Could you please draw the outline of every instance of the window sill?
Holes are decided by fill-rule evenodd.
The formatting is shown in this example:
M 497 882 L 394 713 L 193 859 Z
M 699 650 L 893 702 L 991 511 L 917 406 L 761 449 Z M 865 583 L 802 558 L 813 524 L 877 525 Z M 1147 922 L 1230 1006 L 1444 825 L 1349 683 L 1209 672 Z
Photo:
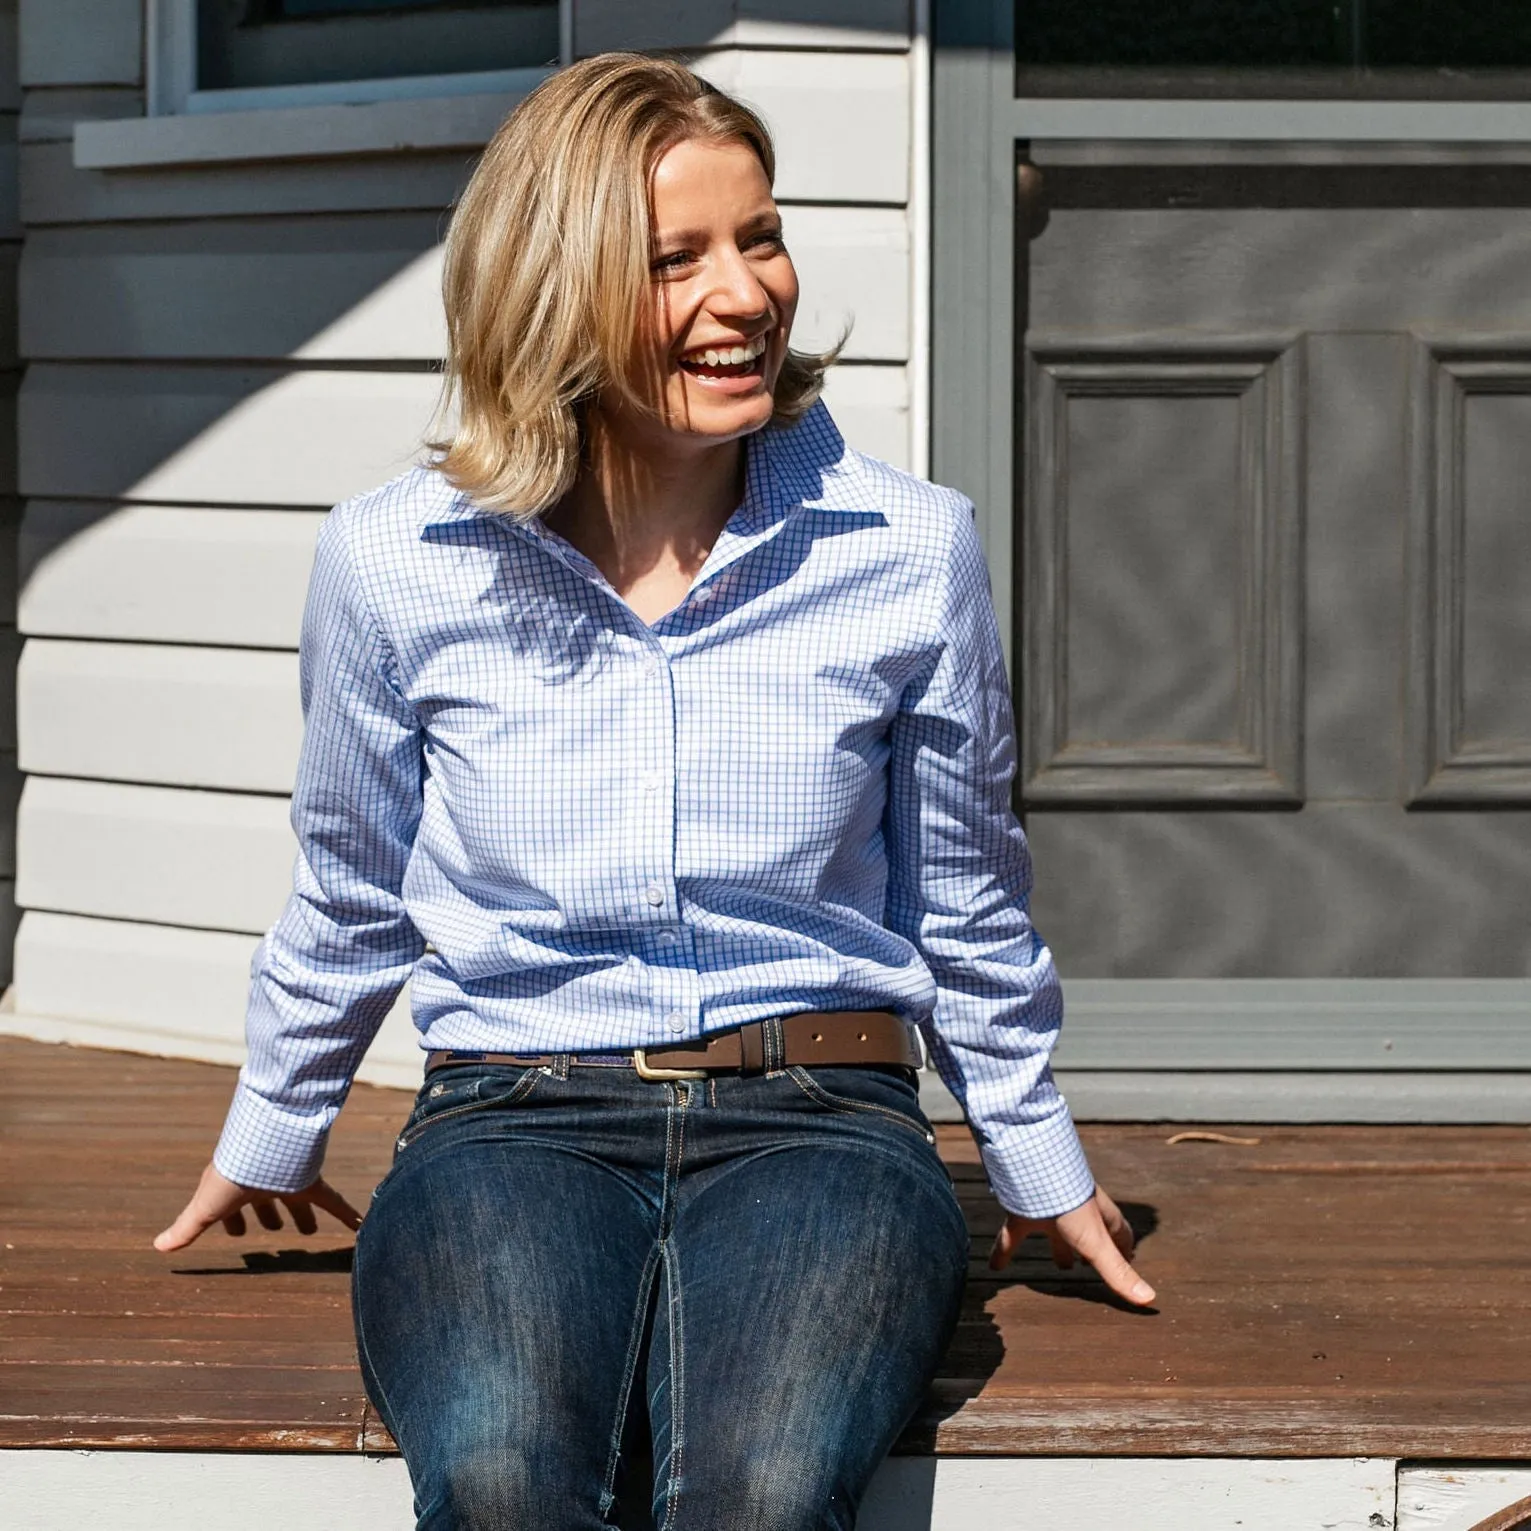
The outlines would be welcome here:
M 481 149 L 523 93 L 498 93 L 380 101 L 366 104 L 280 108 L 77 122 L 74 130 L 73 161 L 76 168 L 95 170 L 144 169 L 337 158 Z

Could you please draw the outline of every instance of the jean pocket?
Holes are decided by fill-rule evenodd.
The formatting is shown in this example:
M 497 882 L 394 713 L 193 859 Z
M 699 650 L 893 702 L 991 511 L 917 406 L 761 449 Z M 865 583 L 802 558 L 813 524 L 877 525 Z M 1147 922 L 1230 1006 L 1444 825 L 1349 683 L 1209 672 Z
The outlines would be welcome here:
M 527 1098 L 544 1075 L 540 1067 L 532 1065 L 519 1070 L 447 1069 L 421 1087 L 413 1109 L 400 1132 L 395 1145 L 395 1154 L 411 1146 L 429 1127 L 454 1118 L 489 1109 L 514 1106 Z
M 812 1071 L 802 1065 L 791 1065 L 786 1071 L 804 1094 L 821 1108 L 845 1114 L 865 1115 L 885 1119 L 909 1130 L 931 1145 L 935 1140 L 933 1132 L 919 1105 L 918 1090 L 910 1070 L 850 1067 L 822 1068 Z

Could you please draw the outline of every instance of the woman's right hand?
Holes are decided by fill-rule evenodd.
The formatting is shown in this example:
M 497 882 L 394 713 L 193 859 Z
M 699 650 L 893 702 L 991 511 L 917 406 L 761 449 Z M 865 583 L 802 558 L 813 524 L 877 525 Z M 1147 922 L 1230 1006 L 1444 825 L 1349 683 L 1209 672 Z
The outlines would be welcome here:
M 281 1193 L 248 1188 L 226 1179 L 211 1163 L 205 1169 L 194 1194 L 175 1222 L 154 1239 L 154 1248 L 165 1253 L 186 1247 L 216 1222 L 221 1222 L 229 1235 L 242 1236 L 247 1228 L 242 1209 L 249 1204 L 262 1226 L 273 1231 L 284 1227 L 276 1202 L 285 1204 L 296 1230 L 305 1235 L 317 1233 L 316 1207 L 326 1212 L 354 1231 L 363 1219 L 347 1200 L 319 1177 L 301 1192 Z

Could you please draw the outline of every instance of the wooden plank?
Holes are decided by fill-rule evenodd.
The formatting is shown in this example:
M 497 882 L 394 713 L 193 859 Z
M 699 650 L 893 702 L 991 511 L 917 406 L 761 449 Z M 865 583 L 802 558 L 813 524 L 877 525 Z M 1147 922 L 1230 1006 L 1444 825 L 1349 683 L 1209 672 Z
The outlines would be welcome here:
M 252 935 L 59 914 L 33 909 L 24 914 L 15 937 L 16 973 L 9 1009 L 0 1009 L 0 1034 L 227 1064 L 244 1061 L 244 1018 L 256 938 Z M 357 1075 L 365 1082 L 403 1088 L 416 1087 L 423 1070 L 418 1035 L 411 1020 L 407 987 L 388 1014 Z
M 1284 1463 L 1247 1461 L 947 1460 L 893 1458 L 877 1472 L 857 1522 L 858 1531 L 1025 1531 L 1043 1525 L 1110 1525 L 1131 1505 L 1133 1531 L 1289 1531 L 1368 1531 L 1393 1521 L 1393 1464 L 1385 1460 Z M 194 1531 L 216 1505 L 218 1531 L 263 1531 L 274 1522 L 292 1531 L 406 1531 L 413 1525 L 407 1472 L 398 1458 L 176 1454 L 119 1451 L 95 1454 L 0 1451 L 0 1493 L 26 1513 L 29 1531 L 72 1531 L 100 1504 L 111 1504 L 115 1531 Z
M 1531 1466 L 1479 1467 L 1402 1465 L 1398 1474 L 1396 1531 L 1473 1531 L 1480 1521 L 1531 1494 Z
M 46 363 L 29 368 L 20 396 L 21 480 L 27 494 L 265 505 L 329 505 L 399 474 L 419 455 L 439 394 L 439 378 L 423 372 L 350 371 L 148 366 L 131 369 Z
M 1059 1272 L 1033 1243 L 1006 1274 L 989 1273 L 981 1257 L 998 1219 L 966 1132 L 942 1128 L 939 1141 L 972 1229 L 974 1260 L 961 1324 L 928 1406 L 902 1441 L 901 1456 L 1209 1458 L 1200 1463 L 1093 1463 L 1101 1486 L 1160 1483 L 1198 1512 L 1250 1486 L 1221 1458 L 1283 1458 L 1244 1465 L 1289 1518 L 1245 1523 L 1304 1527 L 1301 1493 L 1334 1495 L 1332 1524 L 1348 1525 L 1359 1493 L 1385 1492 L 1391 1458 L 1425 1456 L 1491 1462 L 1531 1455 L 1531 1385 L 1523 1341 L 1531 1304 L 1523 1279 L 1531 1222 L 1502 1216 L 1507 1191 L 1531 1181 L 1531 1154 L 1523 1130 L 1262 1128 L 1258 1144 L 1170 1143 L 1164 1128 L 1086 1128 L 1091 1163 L 1140 1229 L 1139 1264 L 1161 1293 L 1154 1313 L 1121 1310 L 1087 1271 Z M 332 1364 L 347 1333 L 344 1235 L 326 1236 L 305 1256 L 291 1233 L 254 1233 L 238 1245 L 217 1236 L 167 1261 L 147 1247 L 148 1231 L 173 1210 L 203 1161 L 227 1100 L 233 1075 L 204 1065 L 140 1059 L 0 1040 L 0 1107 L 9 1170 L 0 1192 L 8 1245 L 0 1254 L 6 1303 L 0 1328 L 25 1320 L 13 1339 L 0 1444 L 79 1442 L 350 1450 L 388 1445 L 380 1429 L 351 1413 L 346 1381 Z M 407 1096 L 358 1087 L 340 1117 L 327 1164 L 344 1190 L 358 1196 L 383 1172 Z M 987 1477 L 994 1464 L 976 1460 L 955 1505 L 971 1518 L 975 1493 L 1008 1514 L 1024 1480 Z M 1070 1470 L 1023 1461 L 1034 1500 L 1091 1493 Z M 893 1467 L 894 1506 L 927 1492 L 921 1469 Z M 1354 1478 L 1325 1478 L 1322 1465 L 1354 1454 L 1385 1459 Z M 1449 1239 L 1421 1240 L 1420 1228 L 1450 1227 Z M 284 1427 L 278 1390 L 292 1390 Z M 100 1193 L 107 1163 L 115 1194 Z
M 858 449 L 901 468 L 907 468 L 910 458 L 908 384 L 906 370 L 902 367 L 851 365 L 834 366 L 825 380 L 824 399 L 847 442 Z
M 290 889 L 295 848 L 285 798 L 33 777 L 25 783 L 18 818 L 18 900 L 24 907 L 260 935 L 275 920 Z
M 17 617 L 27 634 L 296 649 L 321 513 L 284 510 L 229 510 L 166 506 L 35 500 L 28 504 L 20 531 L 19 558 L 23 588 Z
M 16 684 L 22 770 L 48 775 L 278 793 L 292 791 L 303 728 L 296 654 L 265 651 L 32 638 L 22 655 Z
M 261 219 L 38 230 L 29 240 L 19 276 L 23 344 L 30 359 L 159 358 L 435 361 L 446 349 L 440 290 L 439 215 L 385 214 L 370 217 Z M 786 207 L 785 226 L 803 286 L 796 333 L 800 344 L 824 346 L 837 338 L 848 317 L 856 319 L 846 354 L 849 359 L 902 360 L 907 358 L 909 241 L 904 214 L 900 210 L 811 206 Z
M 21 83 L 27 86 L 125 84 L 142 83 L 143 7 L 139 0 L 20 0 L 20 35 L 19 68 Z

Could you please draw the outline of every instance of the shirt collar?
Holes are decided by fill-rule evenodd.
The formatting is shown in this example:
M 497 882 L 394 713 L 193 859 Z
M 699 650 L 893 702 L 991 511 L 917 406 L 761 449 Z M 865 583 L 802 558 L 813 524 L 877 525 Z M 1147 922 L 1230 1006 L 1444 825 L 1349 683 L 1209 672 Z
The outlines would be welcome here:
M 817 400 L 802 419 L 789 426 L 768 426 L 747 439 L 745 499 L 735 515 L 747 526 L 767 526 L 801 508 L 837 512 L 874 512 L 880 509 L 875 487 L 854 452 L 848 448 L 823 402 Z M 487 514 L 462 492 L 452 491 L 431 507 L 421 523 L 422 530 Z

